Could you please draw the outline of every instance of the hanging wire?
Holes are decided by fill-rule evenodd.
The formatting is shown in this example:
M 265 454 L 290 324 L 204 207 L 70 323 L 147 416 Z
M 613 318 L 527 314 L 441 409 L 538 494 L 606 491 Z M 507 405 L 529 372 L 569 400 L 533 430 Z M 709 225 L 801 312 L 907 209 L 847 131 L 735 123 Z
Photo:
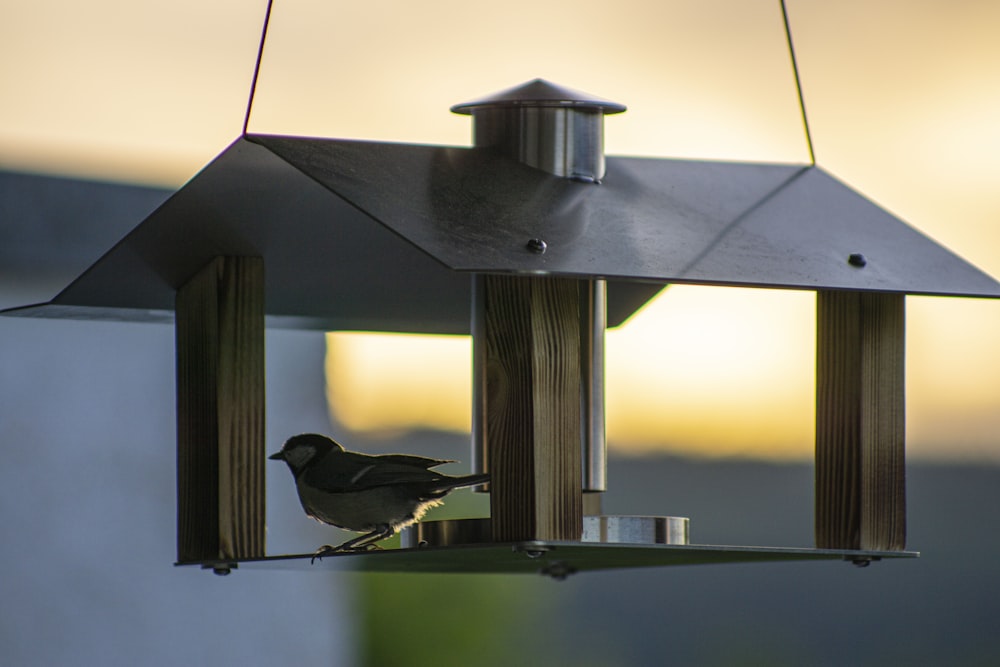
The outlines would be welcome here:
M 811 166 L 816 164 L 814 149 L 795 52 L 787 9 L 785 0 L 780 0 L 787 43 L 795 80 L 797 93 L 807 144 Z M 273 0 L 268 0 L 264 20 L 261 37 L 259 43 L 244 120 L 242 131 L 243 135 L 247 134 L 251 112 L 255 96 L 270 19 L 272 11 Z
M 258 48 L 248 100 L 243 124 L 242 133 L 245 137 L 247 133 L 251 111 L 255 96 L 262 60 L 262 58 L 270 20 L 273 0 L 268 0 L 262 32 Z
M 781 0 L 781 5 L 787 42 L 794 74 L 802 120 L 804 127 L 810 161 L 810 165 L 815 165 L 816 161 L 811 133 L 806 111 L 803 92 L 796 58 L 785 0 Z

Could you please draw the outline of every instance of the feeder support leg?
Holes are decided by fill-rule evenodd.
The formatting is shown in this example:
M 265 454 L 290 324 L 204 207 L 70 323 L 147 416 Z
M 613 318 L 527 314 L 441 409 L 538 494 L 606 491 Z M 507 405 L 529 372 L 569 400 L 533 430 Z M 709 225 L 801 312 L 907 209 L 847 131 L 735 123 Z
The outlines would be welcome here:
M 481 276 L 485 337 L 485 432 L 490 480 L 492 538 L 497 542 L 528 540 L 579 540 L 582 536 L 580 318 L 581 289 L 577 280 L 551 277 Z
M 843 291 L 820 291 L 817 295 L 817 363 L 815 517 L 816 547 L 859 550 L 905 550 L 905 394 L 904 390 L 905 306 L 903 294 Z
M 177 419 L 178 459 L 178 563 L 233 560 L 261 557 L 265 554 L 264 329 L 264 260 L 250 257 L 217 257 L 176 292 Z

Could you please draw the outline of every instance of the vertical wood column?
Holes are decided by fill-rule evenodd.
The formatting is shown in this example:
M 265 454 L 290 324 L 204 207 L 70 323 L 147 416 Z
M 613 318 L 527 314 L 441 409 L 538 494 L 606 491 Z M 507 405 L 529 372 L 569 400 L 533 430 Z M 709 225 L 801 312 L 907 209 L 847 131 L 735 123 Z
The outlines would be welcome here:
M 484 276 L 482 289 L 486 352 L 485 429 L 490 474 L 492 538 L 496 541 L 545 540 L 579 540 L 582 536 L 580 353 L 580 293 L 578 280 L 546 277 Z
M 240 257 L 216 257 L 178 291 L 176 299 L 176 322 L 178 477 L 178 562 L 198 562 L 261 557 L 265 554 L 264 416 L 265 412 L 264 267 L 262 258 Z
M 905 480 L 905 303 L 903 294 L 821 291 L 817 295 L 817 364 L 815 526 L 817 547 L 870 550 L 904 550 L 906 541 Z

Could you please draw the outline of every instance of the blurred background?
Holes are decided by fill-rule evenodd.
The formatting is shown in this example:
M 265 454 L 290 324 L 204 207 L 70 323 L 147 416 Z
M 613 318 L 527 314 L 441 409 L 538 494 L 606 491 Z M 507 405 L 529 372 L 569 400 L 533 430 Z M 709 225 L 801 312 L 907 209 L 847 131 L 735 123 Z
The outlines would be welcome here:
M 991 521 L 1000 502 L 1000 304 L 991 301 L 909 297 L 907 341 L 909 544 L 922 558 L 859 569 L 834 563 L 683 568 L 579 575 L 561 583 L 531 578 L 238 571 L 226 579 L 174 566 L 174 439 L 173 332 L 169 325 L 0 319 L 0 497 L 2 501 L 0 662 L 13 665 L 244 664 L 420 665 L 537 663 L 598 665 L 693 664 L 997 664 L 1000 575 L 991 557 L 998 545 Z M 452 105 L 538 76 L 626 104 L 629 112 L 605 120 L 608 154 L 792 162 L 809 160 L 777 1 L 509 2 L 500 7 L 379 1 L 360 4 L 276 0 L 249 127 L 251 132 L 469 145 L 469 118 L 447 113 Z M 0 0 L 0 308 L 48 300 L 240 134 L 266 3 L 149 0 L 143 3 Z M 673 286 L 607 337 L 608 433 L 612 457 L 605 512 L 690 516 L 694 543 L 811 545 L 814 295 L 806 292 Z M 1000 274 L 1000 6 L 991 1 L 787 2 L 818 163 L 838 178 L 995 277 Z M 468 459 L 469 341 L 463 338 L 268 331 L 268 443 L 274 450 L 293 432 L 327 432 L 356 449 Z M 286 470 L 269 469 L 269 552 L 308 552 L 332 537 L 302 514 Z M 462 491 L 432 517 L 484 514 L 486 498 Z

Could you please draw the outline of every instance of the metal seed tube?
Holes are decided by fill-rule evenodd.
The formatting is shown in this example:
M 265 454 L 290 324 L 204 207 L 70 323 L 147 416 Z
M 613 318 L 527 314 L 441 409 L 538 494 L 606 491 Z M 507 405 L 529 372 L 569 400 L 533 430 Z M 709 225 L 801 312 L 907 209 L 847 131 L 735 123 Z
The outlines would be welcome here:
M 472 114 L 474 144 L 477 148 L 488 147 L 530 166 L 560 177 L 591 184 L 599 183 L 605 174 L 603 139 L 603 115 L 625 110 L 623 106 L 603 100 L 592 99 L 537 79 L 519 88 L 499 93 L 495 97 L 453 107 L 454 112 Z M 583 492 L 605 492 L 607 479 L 604 395 L 604 346 L 606 322 L 606 283 L 602 280 L 581 280 L 581 358 L 581 432 Z M 484 405 L 486 374 L 483 338 L 485 310 L 481 276 L 473 276 L 471 329 L 473 344 L 472 464 L 474 472 L 487 472 L 488 459 Z M 526 246 L 530 252 L 545 253 L 545 240 L 530 239 Z M 488 485 L 481 485 L 476 491 L 488 491 Z
M 518 107 L 482 108 L 473 111 L 474 146 L 496 148 L 508 156 L 528 165 L 558 176 L 588 182 L 600 181 L 606 172 L 603 148 L 603 113 L 596 109 L 581 109 L 570 107 Z

